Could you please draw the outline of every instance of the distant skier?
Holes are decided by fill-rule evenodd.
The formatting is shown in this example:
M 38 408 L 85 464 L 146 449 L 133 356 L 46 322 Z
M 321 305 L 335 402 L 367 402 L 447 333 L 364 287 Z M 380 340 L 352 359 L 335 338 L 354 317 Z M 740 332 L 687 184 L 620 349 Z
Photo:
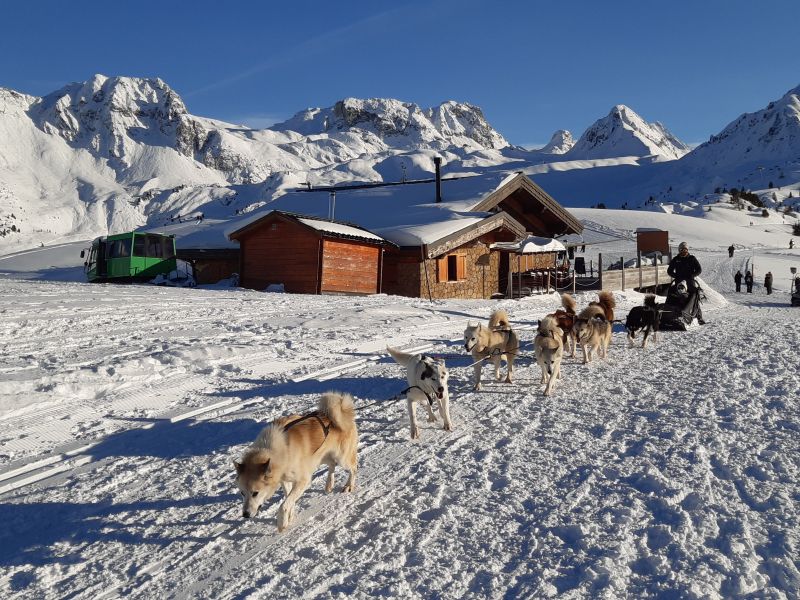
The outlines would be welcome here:
M 764 286 L 766 290 L 769 296 L 772 292 L 773 276 L 771 272 L 767 272 L 765 276 L 764 282 Z
M 752 293 L 753 283 L 753 276 L 749 270 L 746 272 L 744 280 L 747 288 L 747 293 Z
M 741 292 L 742 274 L 740 270 L 738 270 L 734 277 L 735 282 L 736 292 Z
M 794 245 L 793 239 L 790 239 L 789 245 L 789 249 L 792 249 Z
M 728 248 L 729 256 L 730 257 L 732 258 L 734 254 L 735 249 L 734 245 L 730 245 Z

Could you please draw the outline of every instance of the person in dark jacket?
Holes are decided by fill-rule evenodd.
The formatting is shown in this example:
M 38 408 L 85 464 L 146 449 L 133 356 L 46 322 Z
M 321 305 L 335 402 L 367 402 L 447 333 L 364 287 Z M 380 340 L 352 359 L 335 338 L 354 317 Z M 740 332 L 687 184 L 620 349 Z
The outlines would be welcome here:
M 696 302 L 697 306 L 697 317 L 699 325 L 705 324 L 702 315 L 697 298 L 698 293 L 697 284 L 695 278 L 701 274 L 702 270 L 698 260 L 693 255 L 689 254 L 688 244 L 685 242 L 681 242 L 678 247 L 679 251 L 677 255 L 672 258 L 667 271 L 668 275 L 675 279 L 676 284 L 682 281 L 685 281 L 690 302 Z
M 752 293 L 753 283 L 753 277 L 750 271 L 747 271 L 744 280 L 746 285 L 747 291 L 747 293 Z
M 735 282 L 736 292 L 741 292 L 742 274 L 740 270 L 738 270 L 734 277 Z
M 773 276 L 771 272 L 767 272 L 765 276 L 764 282 L 764 286 L 768 295 L 770 295 L 772 292 Z
M 729 257 L 733 257 L 735 249 L 734 245 L 731 245 L 728 247 Z
M 679 247 L 679 253 L 671 259 L 667 273 L 678 282 L 685 281 L 690 292 L 696 289 L 695 277 L 701 275 L 702 269 L 697 259 L 693 255 L 689 254 L 688 244 L 682 241 Z

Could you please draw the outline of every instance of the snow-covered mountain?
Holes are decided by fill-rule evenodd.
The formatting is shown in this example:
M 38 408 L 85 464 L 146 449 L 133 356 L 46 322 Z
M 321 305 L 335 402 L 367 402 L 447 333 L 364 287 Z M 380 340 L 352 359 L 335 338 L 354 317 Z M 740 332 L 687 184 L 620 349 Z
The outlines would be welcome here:
M 559 129 L 552 136 L 548 143 L 537 151 L 544 154 L 565 154 L 575 145 L 575 141 L 571 133 L 567 130 Z
M 770 102 L 766 108 L 753 113 L 744 113 L 732 122 L 721 132 L 693 150 L 682 162 L 695 167 L 730 169 L 757 163 L 763 168 L 784 162 L 800 160 L 800 85 L 776 101 Z
M 546 147 L 533 151 L 510 145 L 488 122 L 477 106 L 451 101 L 429 108 L 393 99 L 344 99 L 327 108 L 308 109 L 269 129 L 257 130 L 190 114 L 180 96 L 160 79 L 95 76 L 85 82 L 71 84 L 40 98 L 0 88 L 0 254 L 49 243 L 79 239 L 142 226 L 159 227 L 176 216 L 203 212 L 205 216 L 223 220 L 260 207 L 295 186 L 422 179 L 433 175 L 433 156 L 443 156 L 446 175 L 482 174 L 491 171 L 524 171 L 562 202 L 572 206 L 588 206 L 603 202 L 608 206 L 639 205 L 652 197 L 657 203 L 682 201 L 721 187 L 766 188 L 769 180 L 786 189 L 778 194 L 788 196 L 790 183 L 800 181 L 800 104 L 797 87 L 760 112 L 744 115 L 692 152 L 658 123 L 648 123 L 630 108 L 620 105 L 594 124 L 575 143 L 569 131 L 558 130 Z
M 344 134 L 356 135 L 375 144 L 377 148 L 430 148 L 440 150 L 454 146 L 472 150 L 501 149 L 510 144 L 488 124 L 480 108 L 467 103 L 449 101 L 435 107 L 424 109 L 415 104 L 392 99 L 367 99 L 347 98 L 328 108 L 310 108 L 300 112 L 287 121 L 271 126 L 272 130 L 297 132 L 308 136 L 325 135 L 333 137 Z
M 649 123 L 629 107 L 622 105 L 615 105 L 607 116 L 598 120 L 586 130 L 566 155 L 571 159 L 576 160 L 612 158 L 623 156 L 654 156 L 662 160 L 674 160 L 680 158 L 689 151 L 689 147 L 679 140 L 658 122 Z

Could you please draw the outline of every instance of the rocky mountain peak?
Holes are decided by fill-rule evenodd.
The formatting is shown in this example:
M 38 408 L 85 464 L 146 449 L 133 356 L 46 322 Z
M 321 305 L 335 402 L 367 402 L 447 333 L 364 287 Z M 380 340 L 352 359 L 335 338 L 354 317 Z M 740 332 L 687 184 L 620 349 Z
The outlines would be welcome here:
M 574 146 L 575 141 L 570 131 L 561 129 L 554 132 L 549 142 L 538 151 L 545 154 L 563 154 L 569 151 Z
M 688 147 L 658 122 L 649 123 L 629 107 L 620 104 L 612 107 L 607 116 L 600 119 L 587 129 L 569 152 L 570 157 L 576 159 L 596 159 L 626 156 L 654 156 L 668 160 L 678 159 L 689 151 Z

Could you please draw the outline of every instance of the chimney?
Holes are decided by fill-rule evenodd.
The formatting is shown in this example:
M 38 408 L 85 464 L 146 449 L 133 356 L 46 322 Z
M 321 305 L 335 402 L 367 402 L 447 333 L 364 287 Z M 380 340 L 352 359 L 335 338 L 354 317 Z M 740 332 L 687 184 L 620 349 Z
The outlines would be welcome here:
M 441 157 L 434 157 L 435 169 L 436 191 L 436 203 L 441 203 L 442 198 L 441 197 Z
M 336 192 L 331 189 L 329 199 L 329 219 L 334 221 L 335 217 L 335 212 Z

